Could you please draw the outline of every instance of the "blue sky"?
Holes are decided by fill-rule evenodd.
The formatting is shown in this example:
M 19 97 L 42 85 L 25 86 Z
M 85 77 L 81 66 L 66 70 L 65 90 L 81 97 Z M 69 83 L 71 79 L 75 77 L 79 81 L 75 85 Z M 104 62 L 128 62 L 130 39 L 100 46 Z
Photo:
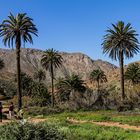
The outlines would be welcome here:
M 29 16 L 33 18 L 36 25 L 39 31 L 39 37 L 34 37 L 34 45 L 26 44 L 26 48 L 36 48 L 46 50 L 44 49 L 53 48 L 60 51 L 73 52 L 81 52 L 86 54 L 94 59 L 102 59 L 118 65 L 118 62 L 112 61 L 108 56 L 102 55 L 102 48 L 101 44 L 102 42 L 103 36 L 107 27 L 110 27 L 111 23 L 115 23 L 119 20 L 123 20 L 125 23 L 130 22 L 139 35 L 140 33 L 140 0 L 0 0 L 0 22 L 7 17 L 10 11 L 15 14 L 19 12 L 26 12 Z M 125 64 L 133 61 L 140 60 L 140 53 L 134 58 L 130 60 L 125 60 Z M 0 39 L 0 47 L 5 48 L 3 44 L 2 44 Z M 140 42 L 140 35 L 138 38 Z

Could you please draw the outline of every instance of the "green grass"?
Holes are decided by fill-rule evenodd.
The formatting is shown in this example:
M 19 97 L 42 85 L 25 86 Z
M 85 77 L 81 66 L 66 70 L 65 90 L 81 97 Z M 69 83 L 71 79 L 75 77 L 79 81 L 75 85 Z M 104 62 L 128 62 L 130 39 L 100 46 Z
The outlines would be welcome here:
M 67 117 L 72 118 L 79 120 L 95 121 L 100 122 L 98 121 L 103 122 L 107 122 L 105 121 L 114 122 L 119 122 L 123 124 L 137 125 L 140 125 L 140 115 L 133 114 L 129 115 L 131 114 L 120 114 L 116 112 L 110 111 L 98 111 L 92 112 L 94 111 L 91 111 L 87 112 L 83 112 L 71 113 L 67 113 L 65 112 L 60 114 L 48 115 L 47 118 L 51 118 L 52 117 L 62 119 L 66 119 Z
M 66 127 L 67 126 L 61 128 L 63 131 L 66 130 L 67 137 L 71 140 L 75 139 L 78 140 L 90 140 L 94 139 L 99 140 L 133 140 L 131 139 L 136 140 L 140 139 L 140 133 L 136 132 L 129 131 L 125 131 L 125 130 L 113 127 L 107 127 L 99 126 L 87 123 L 85 124 L 81 124 L 69 125 Z
M 115 112 L 109 111 L 98 111 L 94 112 L 86 112 L 68 113 L 64 113 L 51 115 L 45 116 L 43 117 L 47 119 L 47 123 L 53 124 L 59 128 L 59 130 L 66 134 L 68 140 L 140 140 L 140 132 L 133 131 L 129 130 L 125 130 L 120 128 L 114 127 L 110 127 L 100 126 L 93 124 L 88 123 L 80 124 L 71 124 L 71 123 L 67 121 L 67 117 L 72 118 L 74 118 L 80 120 L 84 120 L 103 121 L 111 121 L 125 123 L 132 124 L 139 123 L 140 121 L 140 116 L 138 115 L 126 115 L 121 114 L 121 115 Z

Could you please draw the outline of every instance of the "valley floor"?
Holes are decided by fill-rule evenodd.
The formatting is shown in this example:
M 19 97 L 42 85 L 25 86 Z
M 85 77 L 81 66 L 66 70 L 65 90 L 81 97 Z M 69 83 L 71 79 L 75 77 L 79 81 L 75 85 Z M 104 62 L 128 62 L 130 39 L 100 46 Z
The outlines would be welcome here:
M 139 113 L 130 112 L 120 113 L 109 111 L 92 111 L 88 112 L 84 112 L 66 113 L 57 114 L 45 116 L 35 116 L 37 122 L 37 119 L 44 119 L 45 123 L 49 123 L 49 124 L 57 126 L 59 129 L 61 131 L 67 135 L 68 140 L 117 140 L 140 140 L 140 117 Z
M 54 114 L 45 116 L 42 115 L 29 117 L 29 118 L 25 120 L 31 123 L 40 123 L 53 125 L 56 127 L 58 127 L 59 131 L 63 132 L 66 136 L 68 140 L 140 140 L 140 114 L 135 112 L 131 112 L 119 113 L 112 111 L 84 111 L 86 112 L 81 111 L 79 112 L 66 112 L 58 114 Z M 1 124 L 5 124 L 11 122 L 4 119 L 3 123 L 0 123 Z

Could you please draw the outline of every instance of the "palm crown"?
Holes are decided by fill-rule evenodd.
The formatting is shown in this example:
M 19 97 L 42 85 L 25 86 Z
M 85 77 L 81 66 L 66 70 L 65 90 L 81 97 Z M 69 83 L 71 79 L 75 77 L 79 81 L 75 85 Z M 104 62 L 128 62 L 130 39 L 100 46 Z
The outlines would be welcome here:
M 43 79 L 44 81 L 46 77 L 45 71 L 44 71 L 41 69 L 40 69 L 34 73 L 34 79 L 37 79 L 40 83 Z
M 7 44 L 10 48 L 11 45 L 13 48 L 14 41 L 16 40 L 17 34 L 20 35 L 20 40 L 21 38 L 24 42 L 28 42 L 33 43 L 33 40 L 31 34 L 33 34 L 37 36 L 37 30 L 34 24 L 33 25 L 32 19 L 27 16 L 26 17 L 26 13 L 20 14 L 22 13 L 16 14 L 18 15 L 14 17 L 14 16 L 11 12 L 10 15 L 8 17 L 9 19 L 8 20 L 4 20 L 0 26 L 0 36 L 4 36 L 3 41 L 6 47 Z
M 107 79 L 105 74 L 104 71 L 103 71 L 100 69 L 96 69 L 92 71 L 90 75 L 90 79 L 94 81 L 98 81 L 102 83 L 103 82 L 107 82 Z
M 59 51 L 57 51 L 52 48 L 53 49 L 50 49 L 46 50 L 42 57 L 41 62 L 41 63 L 44 68 L 49 70 L 50 71 L 51 71 L 51 67 L 55 68 L 59 68 L 61 65 L 63 60 L 62 56 L 57 52 Z
M 136 55 L 139 50 L 138 41 L 136 37 L 137 36 L 136 31 L 132 29 L 131 24 L 129 23 L 125 26 L 124 22 L 120 21 L 115 25 L 116 24 L 112 24 L 113 29 L 109 29 L 105 31 L 108 33 L 104 36 L 103 49 L 103 53 L 108 54 L 110 55 L 108 56 L 115 60 L 119 59 L 120 57 L 120 52 L 121 52 L 127 57 L 125 58 L 130 58 L 134 56 L 135 53 Z
M 103 72 L 100 68 L 98 69 L 93 70 L 90 74 L 90 80 L 92 81 L 96 81 L 97 83 L 98 94 L 99 94 L 100 84 L 100 83 L 107 82 L 107 78 L 104 72 L 104 70 Z
M 73 74 L 67 76 L 64 78 L 62 78 L 58 79 L 56 86 L 58 87 L 56 88 L 63 91 L 63 92 L 67 91 L 71 92 L 69 91 L 73 91 L 72 90 L 81 92 L 85 90 L 85 83 L 84 82 L 79 75 Z
M 127 69 L 125 73 L 125 79 L 132 82 L 132 84 L 136 84 L 140 82 L 140 67 L 138 63 L 132 63 L 134 64 L 130 64 Z
M 80 76 L 75 74 L 70 74 L 72 75 L 68 75 L 64 78 L 60 78 L 57 80 L 56 87 L 61 98 L 61 100 L 65 100 L 69 99 L 71 93 L 72 96 L 74 96 L 74 92 L 84 92 L 86 89 L 84 81 L 82 80 Z

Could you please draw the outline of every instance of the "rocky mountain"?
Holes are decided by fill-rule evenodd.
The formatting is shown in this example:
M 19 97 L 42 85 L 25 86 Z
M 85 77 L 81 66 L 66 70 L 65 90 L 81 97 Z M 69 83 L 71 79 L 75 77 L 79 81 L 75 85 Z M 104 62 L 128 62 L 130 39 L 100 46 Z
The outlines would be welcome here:
M 97 68 L 99 67 L 103 70 L 104 70 L 108 77 L 111 77 L 113 72 L 114 74 L 118 67 L 105 61 L 100 60 L 92 60 L 91 58 L 84 54 L 80 53 L 72 53 L 60 52 L 63 58 L 63 64 L 61 68 L 55 71 L 56 76 L 59 77 L 64 76 L 71 73 L 75 73 L 81 75 L 84 80 L 87 80 L 89 76 L 89 74 L 92 70 Z M 39 69 L 41 68 L 40 60 L 43 53 L 43 51 L 34 49 L 21 49 L 21 70 L 32 76 L 33 76 L 34 72 Z M 15 50 L 0 49 L 0 58 L 4 59 L 5 67 L 1 72 L 1 76 L 9 76 L 15 74 L 16 70 L 16 54 Z M 47 81 L 50 80 L 50 76 L 48 70 L 46 73 L 47 77 Z

